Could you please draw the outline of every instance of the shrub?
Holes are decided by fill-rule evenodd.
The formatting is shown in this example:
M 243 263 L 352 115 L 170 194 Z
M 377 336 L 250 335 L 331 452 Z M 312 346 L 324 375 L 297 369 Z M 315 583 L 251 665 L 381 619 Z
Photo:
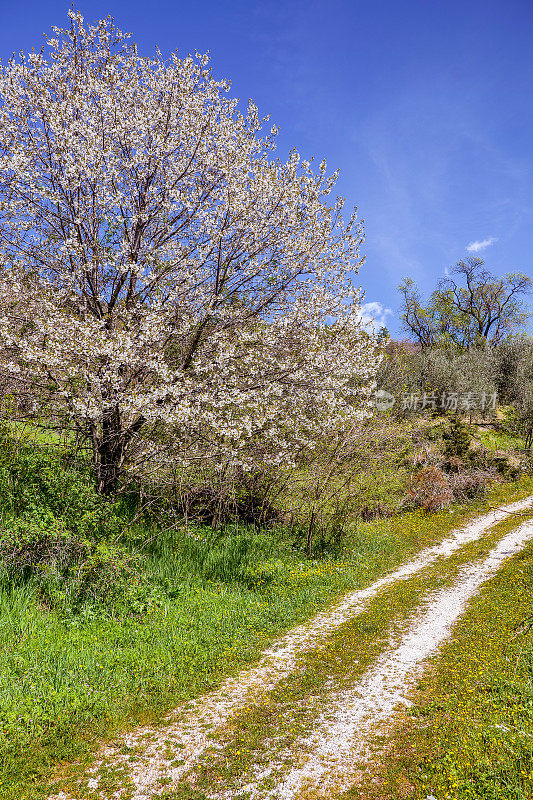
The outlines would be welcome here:
M 454 499 L 460 502 L 466 500 L 473 499 L 482 495 L 490 484 L 496 479 L 496 475 L 495 471 L 478 469 L 473 471 L 460 473 L 449 477 L 449 483 Z
M 443 439 L 445 443 L 445 455 L 449 457 L 457 457 L 461 458 L 465 456 L 469 449 L 472 437 L 467 427 L 457 415 L 450 422 L 449 428 L 443 432 Z
M 282 514 L 271 502 L 271 496 L 279 482 L 279 475 L 276 469 L 265 465 L 258 465 L 254 471 L 247 472 L 241 468 L 189 470 L 175 469 L 170 473 L 167 486 L 162 490 L 159 485 L 145 486 L 145 496 L 150 497 L 153 509 L 157 509 L 158 515 L 163 517 L 170 511 L 173 519 L 180 516 L 189 522 L 199 525 L 210 525 L 214 528 L 227 525 L 243 523 L 265 528 L 280 521 Z
M 463 471 L 465 465 L 462 459 L 457 456 L 452 455 L 447 458 L 444 463 L 443 466 L 446 472 L 451 473 L 457 474 Z
M 519 476 L 521 470 L 520 467 L 520 462 L 505 452 L 498 451 L 491 453 L 491 458 L 492 466 L 504 477 L 514 480 Z
M 72 465 L 65 463 L 66 456 L 42 446 L 18 441 L 4 427 L 0 432 L 0 505 L 2 512 L 16 516 L 41 515 L 45 510 L 57 519 L 61 519 L 64 527 L 82 538 L 98 539 L 119 533 L 121 524 L 111 504 L 102 499 L 96 492 L 92 484 L 89 471 L 82 464 Z
M 408 503 L 417 507 L 421 507 L 428 512 L 438 510 L 444 508 L 449 505 L 453 498 L 453 494 L 450 486 L 448 477 L 437 466 L 425 466 L 416 471 L 413 476 L 408 496 Z
M 0 551 L 1 567 L 4 579 L 11 581 L 24 581 L 34 575 L 47 570 L 52 564 L 59 575 L 70 569 L 70 565 L 79 560 L 84 549 L 84 543 L 66 530 L 63 524 L 49 513 L 44 513 L 40 516 L 35 515 L 24 516 L 4 524 L 0 530 Z
M 26 515 L 2 525 L 0 529 L 0 576 L 4 582 L 17 583 L 33 580 L 38 584 L 42 596 L 54 605 L 66 605 L 77 607 L 88 602 L 109 604 L 128 597 L 139 582 L 135 572 L 135 557 L 124 549 L 103 541 L 99 542 L 81 538 L 67 529 L 62 521 L 54 517 L 48 510 L 40 515 Z

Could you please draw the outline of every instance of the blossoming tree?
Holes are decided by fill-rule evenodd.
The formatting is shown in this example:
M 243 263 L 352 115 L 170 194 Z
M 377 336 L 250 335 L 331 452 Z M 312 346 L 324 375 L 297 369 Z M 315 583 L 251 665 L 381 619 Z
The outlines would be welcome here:
M 68 29 L 56 29 L 44 49 L 12 60 L 0 69 L 0 326 L 1 368 L 21 390 L 30 391 L 91 443 L 99 491 L 112 493 L 132 457 L 157 457 L 158 431 L 172 437 L 184 459 L 200 445 L 205 456 L 246 461 L 247 441 L 260 440 L 264 459 L 282 461 L 319 426 L 333 426 L 358 411 L 354 397 L 368 391 L 375 367 L 374 342 L 361 328 L 359 298 L 351 280 L 360 263 L 361 228 L 354 215 L 345 223 L 342 199 L 326 203 L 337 176 L 327 177 L 325 163 L 315 171 L 293 151 L 285 162 L 273 158 L 277 129 L 267 131 L 252 102 L 242 114 L 236 100 L 228 98 L 228 84 L 214 79 L 205 56 L 141 58 L 132 42 L 109 18 L 88 26 L 78 12 L 70 12 Z

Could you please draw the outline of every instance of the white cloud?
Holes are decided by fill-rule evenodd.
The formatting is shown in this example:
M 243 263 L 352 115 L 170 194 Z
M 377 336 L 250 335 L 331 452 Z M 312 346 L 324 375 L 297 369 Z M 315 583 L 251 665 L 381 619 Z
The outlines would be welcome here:
M 381 303 L 374 301 L 372 302 L 363 303 L 361 307 L 361 317 L 364 325 L 377 331 L 382 327 L 386 327 L 387 317 L 393 314 L 392 310 L 384 307 Z
M 485 249 L 493 244 L 498 240 L 494 237 L 489 237 L 483 240 L 477 240 L 472 242 L 467 245 L 466 249 L 468 252 L 472 252 L 476 253 L 481 251 Z

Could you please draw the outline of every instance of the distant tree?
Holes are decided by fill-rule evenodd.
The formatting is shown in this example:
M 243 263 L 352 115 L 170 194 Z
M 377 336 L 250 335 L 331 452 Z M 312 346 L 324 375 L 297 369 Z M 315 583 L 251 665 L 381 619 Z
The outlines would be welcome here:
M 423 304 L 420 292 L 412 279 L 405 278 L 398 289 L 402 295 L 402 318 L 405 330 L 424 347 L 451 346 L 466 348 L 487 343 L 496 344 L 520 327 L 530 315 L 523 300 L 531 291 L 532 281 L 523 273 L 509 273 L 502 277 L 497 277 L 484 268 L 484 261 L 476 257 L 470 257 L 457 263 L 450 276 L 441 281 L 430 297 L 427 306 Z

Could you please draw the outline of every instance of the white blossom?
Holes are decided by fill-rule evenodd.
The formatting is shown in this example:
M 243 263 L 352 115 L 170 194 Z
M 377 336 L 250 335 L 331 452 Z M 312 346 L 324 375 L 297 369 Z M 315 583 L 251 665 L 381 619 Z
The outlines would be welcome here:
M 277 127 L 263 134 L 264 123 L 252 101 L 244 113 L 227 93 L 228 85 L 212 76 L 207 55 L 141 58 L 135 45 L 107 19 L 87 26 L 79 13 L 71 11 L 69 29 L 55 28 L 47 50 L 23 55 L 0 68 L 0 281 L 3 298 L 0 320 L 3 371 L 18 369 L 43 392 L 47 391 L 93 447 L 101 488 L 113 480 L 104 474 L 112 462 L 114 477 L 125 464 L 133 442 L 143 449 L 142 429 L 154 425 L 171 432 L 181 458 L 197 458 L 200 440 L 204 454 L 228 453 L 245 466 L 247 443 L 258 440 L 264 458 L 281 464 L 297 446 L 310 441 L 318 424 L 324 430 L 351 416 L 370 391 L 376 364 L 374 341 L 361 327 L 360 300 L 350 277 L 359 269 L 362 231 L 354 213 L 345 221 L 344 201 L 325 202 L 336 184 L 323 161 L 316 171 L 293 150 L 285 162 L 274 158 Z

